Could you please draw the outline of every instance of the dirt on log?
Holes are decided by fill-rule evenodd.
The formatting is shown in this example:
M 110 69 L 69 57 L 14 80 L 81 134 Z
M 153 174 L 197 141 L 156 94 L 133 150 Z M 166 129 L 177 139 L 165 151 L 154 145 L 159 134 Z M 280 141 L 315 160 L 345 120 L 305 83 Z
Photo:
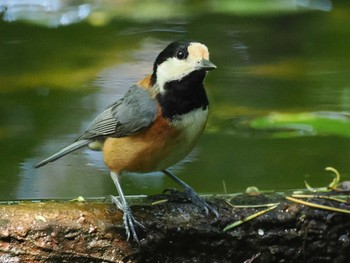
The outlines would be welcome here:
M 111 204 L 97 201 L 79 202 L 46 201 L 42 202 L 19 202 L 0 205 L 0 262 L 170 262 L 321 262 L 350 262 L 350 214 L 314 208 L 287 200 L 284 194 L 274 194 L 250 195 L 243 194 L 232 197 L 211 197 L 210 201 L 219 211 L 219 219 L 212 215 L 206 216 L 187 200 L 171 195 L 160 195 L 152 199 L 140 198 L 132 207 L 133 214 L 146 228 L 138 230 L 141 244 L 126 241 L 125 232 L 122 225 L 122 213 Z M 245 221 L 250 216 L 267 208 L 265 207 L 235 207 L 231 205 L 259 205 L 268 203 L 279 203 L 275 208 L 227 231 L 222 230 L 234 222 L 241 220 Z M 350 210 L 350 204 L 314 197 L 306 200 L 315 203 Z

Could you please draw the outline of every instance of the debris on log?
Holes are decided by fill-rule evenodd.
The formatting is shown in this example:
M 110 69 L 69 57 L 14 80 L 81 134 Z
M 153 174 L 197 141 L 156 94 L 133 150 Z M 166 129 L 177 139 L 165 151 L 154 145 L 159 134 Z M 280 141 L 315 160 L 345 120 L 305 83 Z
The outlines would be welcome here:
M 319 195 L 301 195 L 286 199 L 289 194 L 283 193 L 258 194 L 254 195 L 242 194 L 230 196 L 215 196 L 208 199 L 219 211 L 219 219 L 212 215 L 206 216 L 195 206 L 186 200 L 175 194 L 154 196 L 149 198 L 143 197 L 134 201 L 131 207 L 135 218 L 144 225 L 145 229 L 138 229 L 140 244 L 127 241 L 122 223 L 122 212 L 111 204 L 100 201 L 71 202 L 67 201 L 18 202 L 0 205 L 0 262 L 137 262 L 274 262 L 350 262 L 350 216 L 347 212 L 350 208 L 347 198 L 349 193 L 342 192 L 339 200 L 339 192 L 333 191 Z M 316 203 L 319 207 L 309 206 Z

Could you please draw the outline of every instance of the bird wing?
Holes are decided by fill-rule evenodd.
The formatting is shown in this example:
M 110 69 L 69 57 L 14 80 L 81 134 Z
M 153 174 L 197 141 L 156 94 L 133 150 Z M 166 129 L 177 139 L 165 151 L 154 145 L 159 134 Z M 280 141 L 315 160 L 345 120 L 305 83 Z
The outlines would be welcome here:
M 143 129 L 150 126 L 157 116 L 157 104 L 148 91 L 134 84 L 126 93 L 123 98 L 109 106 L 99 115 L 95 118 L 84 134 L 79 137 L 78 140 L 90 139 L 95 139 L 107 137 L 122 137 L 138 133 Z
M 150 93 L 136 85 L 133 85 L 128 91 L 123 98 L 108 107 L 99 115 L 95 118 L 84 134 L 79 137 L 75 142 L 35 165 L 34 167 L 37 168 L 54 161 L 78 149 L 91 144 L 95 140 L 103 139 L 108 136 L 115 137 L 122 137 L 134 134 L 139 132 L 152 124 L 157 115 L 157 104 L 155 100 L 151 98 Z

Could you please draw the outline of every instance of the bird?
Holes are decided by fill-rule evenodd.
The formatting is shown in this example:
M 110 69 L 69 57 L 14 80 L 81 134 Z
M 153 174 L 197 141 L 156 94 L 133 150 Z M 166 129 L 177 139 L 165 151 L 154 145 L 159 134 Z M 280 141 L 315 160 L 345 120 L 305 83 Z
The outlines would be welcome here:
M 217 68 L 209 59 L 209 50 L 204 44 L 193 41 L 183 40 L 173 42 L 166 46 L 157 56 L 153 65 L 153 72 L 129 88 L 123 97 L 104 109 L 91 123 L 86 130 L 71 144 L 33 166 L 39 168 L 83 147 L 87 147 L 93 150 L 102 150 L 104 162 L 110 171 L 110 175 L 116 187 L 119 197 L 112 197 L 112 202 L 118 206 L 123 212 L 123 222 L 128 241 L 131 237 L 136 242 L 140 242 L 137 232 L 137 228 L 145 228 L 142 224 L 135 219 L 127 201 L 120 183 L 120 176 L 129 172 L 146 173 L 161 171 L 172 179 L 183 188 L 183 193 L 207 215 L 210 213 L 218 217 L 218 213 L 216 209 L 196 193 L 194 189 L 168 169 L 183 159 L 192 151 L 204 129 L 207 121 L 209 109 L 209 102 L 204 86 L 204 82 L 207 72 Z

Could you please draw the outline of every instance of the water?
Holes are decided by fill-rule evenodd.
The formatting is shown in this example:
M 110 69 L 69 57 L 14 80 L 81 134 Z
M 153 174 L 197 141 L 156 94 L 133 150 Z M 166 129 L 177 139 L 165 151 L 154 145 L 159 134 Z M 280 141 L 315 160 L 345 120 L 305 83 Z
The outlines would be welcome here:
M 349 7 L 347 2 L 323 6 L 315 5 L 308 8 L 293 5 L 287 1 L 282 5 L 237 1 L 231 9 L 228 2 L 219 6 L 208 1 L 206 5 L 170 6 L 178 12 L 164 12 L 170 8 L 164 4 L 150 12 L 154 6 L 135 4 L 109 7 L 105 5 L 96 11 L 94 4 L 82 8 L 83 15 L 76 6 L 65 6 L 53 13 L 55 17 L 40 16 L 34 21 L 17 13 L 7 16 L 0 23 L 0 128 L 1 154 L 0 199 L 39 198 L 60 198 L 105 196 L 117 193 L 99 152 L 82 150 L 39 169 L 33 169 L 34 164 L 73 141 L 103 108 L 123 95 L 127 88 L 152 70 L 152 64 L 156 56 L 169 42 L 179 39 L 194 39 L 206 44 L 218 69 L 209 73 L 205 83 L 212 108 L 206 131 L 194 152 L 187 161 L 174 168 L 175 173 L 201 193 L 223 193 L 225 188 L 230 192 L 239 192 L 252 185 L 265 190 L 280 190 L 304 187 L 304 179 L 312 186 L 326 186 L 332 179 L 331 174 L 323 169 L 331 165 L 339 170 L 343 180 L 350 180 L 350 140 L 346 131 L 350 128 L 349 119 L 336 117 L 350 110 L 350 48 Z M 153 194 L 176 185 L 160 173 L 123 176 L 122 183 L 126 194 Z M 282 125 L 273 124 L 269 127 L 251 127 L 252 121 L 271 117 L 273 113 L 294 117 Z M 330 112 L 328 119 L 300 120 L 300 113 Z M 305 132 L 304 127 L 311 127 L 312 132 Z M 316 122 L 319 129 L 312 129 Z

